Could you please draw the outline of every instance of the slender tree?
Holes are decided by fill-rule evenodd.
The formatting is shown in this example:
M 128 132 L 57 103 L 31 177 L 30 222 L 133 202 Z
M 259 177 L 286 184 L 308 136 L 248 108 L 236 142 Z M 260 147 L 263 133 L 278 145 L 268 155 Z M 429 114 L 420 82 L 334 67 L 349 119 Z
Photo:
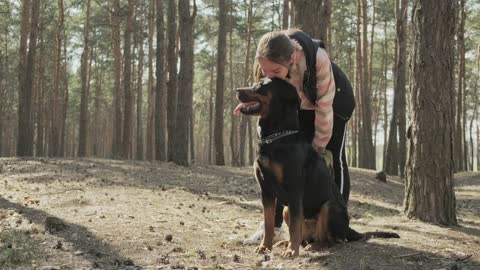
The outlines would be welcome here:
M 360 150 L 359 154 L 359 166 L 363 168 L 375 169 L 375 150 L 373 146 L 372 125 L 371 121 L 372 117 L 371 98 L 371 89 L 368 83 L 368 49 L 367 28 L 368 24 L 367 19 L 367 0 L 360 0 L 361 22 L 361 56 L 360 84 L 361 100 L 362 98 L 361 107 L 362 105 L 361 111 L 362 115 L 361 130 L 359 141 Z
M 124 37 L 124 72 L 123 76 L 124 98 L 124 115 L 123 120 L 124 122 L 122 139 L 123 137 L 122 146 L 122 158 L 127 159 L 131 159 L 132 137 L 132 95 L 132 69 L 131 71 L 132 62 L 131 58 L 132 56 L 131 52 L 133 25 L 133 15 L 135 7 L 135 0 L 128 0 L 128 5 L 127 9 L 125 30 Z
M 194 118 L 191 117 L 192 111 L 193 83 L 193 56 L 194 50 L 193 27 L 197 9 L 195 1 L 193 3 L 193 11 L 191 12 L 189 0 L 178 0 L 179 24 L 179 38 L 180 46 L 179 50 L 180 62 L 180 66 L 178 82 L 179 82 L 178 89 L 181 89 L 178 93 L 178 104 L 177 111 L 182 112 L 176 115 L 176 136 L 173 157 L 173 161 L 177 164 L 186 166 L 189 165 L 189 159 L 188 155 L 189 149 L 189 132 L 188 130 L 190 126 L 189 120 Z
M 137 124 L 136 131 L 136 160 L 143 160 L 144 153 L 143 132 L 143 117 L 142 113 L 143 99 L 143 77 L 144 55 L 144 50 L 143 46 L 144 42 L 144 37 L 143 26 L 144 16 L 142 16 L 143 9 L 139 9 L 137 12 L 138 20 L 136 29 L 137 45 L 139 48 L 137 76 L 136 95 L 137 99 L 136 110 L 136 117 L 137 115 L 136 124 Z
M 172 160 L 173 151 L 175 136 L 174 129 L 175 131 L 175 125 L 177 102 L 177 62 L 178 56 L 176 48 L 177 26 L 176 19 L 177 11 L 176 0 L 168 0 L 167 5 L 167 67 L 168 71 L 167 92 L 167 118 L 168 140 L 168 155 L 167 153 L 168 160 Z
M 229 63 L 230 99 L 230 103 L 234 106 L 236 100 L 235 95 L 234 71 L 234 67 L 233 63 L 234 61 L 233 54 L 234 49 L 233 38 L 233 33 L 234 25 L 233 27 L 234 11 L 233 0 L 230 0 L 230 8 L 229 25 L 230 29 L 229 34 Z M 230 136 L 231 158 L 231 162 L 233 166 L 239 166 L 240 162 L 238 142 L 238 135 L 239 131 L 237 118 L 230 112 L 231 125 Z M 213 73 L 212 75 L 212 81 L 213 79 Z M 213 64 L 212 67 L 213 70 Z
M 322 10 L 322 0 L 311 1 L 309 0 L 292 0 L 294 7 L 295 17 L 294 26 L 298 27 L 311 36 L 325 40 L 324 35 L 322 34 L 326 32 L 321 27 L 325 27 L 322 23 L 322 16 L 321 18 Z
M 215 153 L 215 165 L 225 165 L 223 132 L 224 126 L 223 122 L 224 116 L 224 105 L 225 79 L 226 51 L 226 34 L 227 32 L 225 23 L 227 19 L 227 1 L 219 0 L 219 15 L 218 20 L 219 26 L 217 46 L 218 50 L 217 57 L 217 76 L 216 85 L 215 108 L 215 124 L 214 131 Z
M 65 150 L 66 130 L 67 111 L 68 107 L 69 97 L 69 87 L 67 69 L 68 64 L 67 49 L 67 45 L 66 31 L 64 27 L 63 32 L 64 39 L 63 40 L 64 60 L 62 68 L 63 72 L 62 85 L 63 83 L 63 103 L 60 104 L 61 110 L 60 134 L 60 143 L 59 156 L 65 156 L 66 152 Z
M 115 159 L 121 156 L 122 137 L 122 110 L 121 106 L 122 100 L 121 77 L 122 71 L 122 55 L 121 51 L 120 30 L 120 23 L 121 19 L 120 8 L 120 0 L 113 0 L 112 25 L 112 42 L 114 62 L 114 85 L 113 94 L 114 98 L 113 103 L 114 108 L 113 121 L 113 126 L 112 155 Z
M 86 14 L 84 28 L 84 45 L 81 60 L 81 93 L 80 112 L 79 133 L 78 156 L 83 157 L 87 155 L 87 147 L 88 125 L 88 83 L 89 85 L 88 78 L 89 48 L 90 13 L 91 0 L 87 0 L 86 5 Z
M 408 144 L 404 209 L 407 216 L 429 222 L 445 225 L 456 225 L 454 183 L 453 175 L 454 169 L 453 159 L 454 113 L 453 109 L 454 91 L 454 53 L 455 13 L 455 5 L 453 1 L 415 0 L 413 8 L 413 33 L 414 39 L 412 61 L 412 70 L 413 78 L 410 93 Z M 432 29 L 442 29 L 442 31 L 432 31 Z
M 282 29 L 285 29 L 289 28 L 289 22 L 290 4 L 290 0 L 283 0 L 282 13 Z
M 35 97 L 36 105 L 36 145 L 35 154 L 38 158 L 45 155 L 45 135 L 46 128 L 45 123 L 46 113 L 45 94 L 46 90 L 45 79 L 45 62 L 46 58 L 45 53 L 46 49 L 45 34 L 45 16 L 41 16 L 39 30 L 39 47 L 40 53 L 36 72 L 37 76 L 36 85 L 36 99 Z M 1 83 L 1 77 L 0 79 L 0 85 Z
M 465 114 L 464 110 L 465 106 L 465 95 L 466 97 L 465 88 L 465 41 L 464 37 L 465 25 L 465 9 L 464 11 L 465 0 L 458 0 L 459 4 L 458 11 L 458 28 L 456 29 L 457 45 L 458 73 L 456 77 L 457 78 L 456 115 L 455 142 L 454 152 L 455 156 L 455 171 L 461 171 L 466 169 L 465 146 Z
M 390 123 L 390 130 L 386 154 L 386 159 L 384 165 L 384 169 L 388 174 L 404 176 L 404 169 L 406 157 L 405 148 L 406 150 L 406 111 L 406 94 L 407 44 L 407 20 L 408 0 L 396 0 L 396 47 L 395 62 L 394 93 L 394 97 L 391 122 Z
M 157 47 L 156 56 L 156 87 L 155 110 L 155 132 L 156 160 L 166 160 L 166 110 L 164 105 L 164 101 L 166 96 L 165 72 L 165 45 L 164 10 L 164 0 L 156 0 L 156 43 Z
M 18 156 L 33 156 L 33 134 L 32 111 L 32 101 L 34 73 L 34 67 L 36 51 L 37 36 L 40 7 L 40 0 L 31 2 L 28 0 L 24 0 L 23 5 L 21 28 L 21 36 L 19 54 L 19 70 L 18 74 L 20 88 L 19 93 L 18 120 L 18 130 L 17 153 Z M 27 51 L 27 37 L 29 33 L 28 44 L 28 54 Z M 30 21 L 30 27 L 28 26 Z
M 153 39 L 155 23 L 155 0 L 149 0 L 149 11 L 148 34 L 148 97 L 148 107 L 147 126 L 146 159 L 151 161 L 154 157 L 155 150 L 154 131 L 154 125 L 155 97 L 155 92 L 153 70 L 153 58 L 154 54 L 153 43 Z
M 56 37 L 55 64 L 55 73 L 53 86 L 52 93 L 50 97 L 50 123 L 49 146 L 49 156 L 54 157 L 59 156 L 60 142 L 60 116 L 61 116 L 59 107 L 60 103 L 59 96 L 60 96 L 59 92 L 60 84 L 62 76 L 61 54 L 63 45 L 62 41 L 64 30 L 64 4 L 63 0 L 58 0 L 58 17 Z
M 249 84 L 250 70 L 250 61 L 251 39 L 251 34 L 253 26 L 253 16 L 252 18 L 253 10 L 253 2 L 254 1 L 250 0 L 248 5 L 247 26 L 247 31 L 245 43 L 246 50 L 244 71 L 243 84 L 241 84 L 245 86 Z M 240 164 L 245 165 L 246 163 L 245 158 L 247 149 L 246 144 L 247 138 L 252 138 L 247 135 L 251 134 L 248 131 L 248 122 L 250 118 L 243 115 L 241 115 L 240 132 L 240 144 L 239 148 Z

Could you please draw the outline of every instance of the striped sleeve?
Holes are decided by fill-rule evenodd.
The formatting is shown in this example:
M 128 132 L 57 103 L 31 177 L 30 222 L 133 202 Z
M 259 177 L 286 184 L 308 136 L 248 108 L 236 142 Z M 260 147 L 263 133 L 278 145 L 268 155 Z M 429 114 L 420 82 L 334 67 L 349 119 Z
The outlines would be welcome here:
M 330 139 L 332 134 L 333 124 L 333 108 L 332 106 L 335 93 L 335 84 L 330 59 L 325 49 L 319 48 L 316 55 L 317 97 L 315 104 L 315 133 L 312 144 L 317 151 L 324 150 Z

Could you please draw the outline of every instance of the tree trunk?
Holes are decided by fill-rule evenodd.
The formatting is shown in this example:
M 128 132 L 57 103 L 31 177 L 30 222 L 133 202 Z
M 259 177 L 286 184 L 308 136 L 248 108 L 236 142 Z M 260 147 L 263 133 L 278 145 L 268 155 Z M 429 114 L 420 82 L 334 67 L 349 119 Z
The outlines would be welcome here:
M 167 7 L 167 37 L 168 41 L 167 48 L 167 67 L 168 71 L 167 92 L 167 120 L 168 138 L 167 157 L 169 161 L 172 159 L 174 148 L 175 132 L 175 124 L 177 104 L 177 64 L 178 55 L 176 49 L 176 41 L 177 27 L 176 20 L 177 8 L 175 0 L 168 0 Z
M 193 72 L 194 43 L 193 34 L 193 25 L 197 10 L 196 4 L 194 0 L 192 15 L 190 12 L 190 7 L 189 0 L 178 0 L 180 44 L 179 52 L 180 60 L 180 67 L 178 81 L 178 89 L 182 89 L 178 93 L 178 104 L 177 111 L 182 112 L 176 115 L 176 136 L 173 157 L 173 161 L 177 164 L 186 166 L 189 165 L 188 155 L 189 149 L 189 135 L 188 130 L 190 125 L 188 120 L 192 118 L 192 116 Z
M 322 0 L 310 1 L 312 0 L 291 0 L 294 6 L 295 12 L 295 21 L 294 25 L 302 30 L 312 37 L 323 39 L 325 38 L 321 35 L 326 32 L 321 30 L 324 29 L 325 26 L 321 24 L 322 20 L 320 14 L 322 14 Z
M 216 89 L 215 112 L 215 127 L 214 131 L 215 151 L 215 165 L 225 165 L 224 148 L 223 131 L 224 127 L 223 123 L 224 117 L 224 103 L 225 81 L 226 50 L 226 31 L 227 11 L 227 4 L 224 0 L 219 0 L 219 16 L 218 18 L 219 26 L 217 48 L 218 51 L 217 56 L 217 66 L 216 70 L 217 72 Z
M 352 142 L 353 146 L 352 153 L 352 163 L 351 163 L 353 167 L 359 167 L 359 163 L 360 153 L 363 150 L 361 142 L 361 127 L 360 123 L 362 122 L 363 108 L 362 101 L 360 93 L 360 84 L 362 72 L 362 67 L 361 63 L 362 59 L 361 54 L 361 14 L 360 1 L 358 0 L 356 3 L 357 12 L 356 21 L 356 36 L 355 67 L 354 86 L 355 96 L 356 112 L 353 116 L 352 126 L 353 124 L 352 133 Z
M 137 86 L 136 84 L 137 90 L 137 117 L 136 140 L 136 160 L 143 160 L 144 153 L 143 134 L 143 120 L 142 122 L 143 117 L 142 112 L 143 112 L 142 108 L 143 100 L 143 79 L 142 81 L 143 75 L 144 58 L 143 39 L 143 16 L 139 21 L 140 28 L 137 29 L 137 33 L 139 52 L 138 70 L 137 79 Z
M 229 43 L 229 65 L 230 89 L 231 87 L 230 96 L 230 102 L 233 109 L 236 103 L 235 90 L 233 64 L 233 52 L 234 48 L 233 39 L 233 23 L 234 15 L 233 0 L 230 0 L 230 13 L 229 20 L 230 24 Z M 238 125 L 237 117 L 230 112 L 231 125 L 230 136 L 231 158 L 231 166 L 239 166 L 240 164 L 239 156 L 238 137 L 239 132 Z M 287 2 L 288 7 L 288 0 L 283 0 Z M 287 24 L 288 22 L 288 16 L 287 18 Z
M 154 159 L 155 148 L 154 133 L 154 123 L 155 101 L 155 92 L 153 72 L 153 57 L 154 53 L 153 44 L 153 40 L 155 21 L 155 0 L 150 0 L 149 5 L 148 45 L 148 104 L 147 128 L 146 157 L 147 160 L 151 160 Z
M 62 43 L 63 34 L 64 30 L 64 4 L 63 0 L 58 0 L 58 20 L 56 36 L 55 66 L 55 74 L 54 78 L 53 87 L 50 99 L 50 119 L 49 148 L 48 155 L 51 157 L 59 157 L 60 141 L 59 135 L 60 133 L 60 108 L 59 95 L 60 81 L 62 77 L 61 53 L 63 44 Z
M 97 157 L 102 156 L 102 150 L 104 143 L 102 142 L 102 138 L 106 137 L 106 134 L 102 133 L 102 123 L 101 125 L 102 111 L 100 105 L 102 97 L 102 77 L 100 73 L 104 69 L 103 65 L 96 65 L 95 70 L 95 86 L 94 109 L 94 113 L 93 132 L 92 136 L 93 140 L 93 155 Z M 97 53 L 95 53 L 93 57 L 95 57 L 95 63 L 102 62 L 103 64 L 103 61 L 97 59 Z
M 113 100 L 114 105 L 113 124 L 114 130 L 112 144 L 112 157 L 116 158 L 120 157 L 121 153 L 122 141 L 122 107 L 121 109 L 122 97 L 121 79 L 122 71 L 122 56 L 121 52 L 120 29 L 120 22 L 121 18 L 120 9 L 120 0 L 114 0 L 113 4 L 112 23 L 112 42 L 114 61 L 114 102 Z
M 383 74 L 383 85 L 382 89 L 383 95 L 382 94 L 383 104 L 383 124 L 384 146 L 382 155 L 383 165 L 382 167 L 385 171 L 386 151 L 387 146 L 388 140 L 387 142 L 388 128 L 388 123 L 387 118 L 388 120 L 387 99 L 387 92 L 388 84 L 387 80 L 388 64 L 388 47 L 387 32 L 388 20 L 384 20 L 384 29 L 383 34 L 384 32 L 383 55 L 383 68 L 382 66 Z
M 397 0 L 396 5 L 396 49 L 395 61 L 394 92 L 394 97 L 391 122 L 390 123 L 390 130 L 385 162 L 384 169 L 388 174 L 404 176 L 404 168 L 406 156 L 405 151 L 406 145 L 405 140 L 405 129 L 406 123 L 405 114 L 406 103 L 405 99 L 406 95 L 406 62 L 407 52 L 406 48 L 407 44 L 406 35 L 406 27 L 408 4 L 408 0 Z
M 87 147 L 88 125 L 88 89 L 89 79 L 88 74 L 89 52 L 89 40 L 90 18 L 90 12 L 91 0 L 87 0 L 86 5 L 86 14 L 84 28 L 84 44 L 82 56 L 81 61 L 81 91 L 80 112 L 79 133 L 78 156 L 83 157 L 87 155 Z
M 214 119 L 213 120 L 214 100 L 214 85 L 213 87 L 214 78 L 215 66 L 211 64 L 210 75 L 209 93 L 208 104 L 209 114 L 209 118 L 208 129 L 209 127 L 208 136 L 208 164 L 213 164 L 213 160 L 214 156 L 213 153 L 215 153 L 214 149 L 215 149 L 213 142 L 213 137 L 214 127 L 213 123 Z
M 362 102 L 362 112 L 361 139 L 358 141 L 361 146 L 359 160 L 359 167 L 370 169 L 375 169 L 375 151 L 372 140 L 372 125 L 371 120 L 372 116 L 371 99 L 371 90 L 368 81 L 368 49 L 367 28 L 368 24 L 367 19 L 367 0 L 360 0 L 360 6 L 362 21 L 361 29 L 362 28 L 361 42 L 362 40 L 361 53 L 362 59 L 361 63 L 360 82 L 360 87 Z
M 332 4 L 332 0 L 325 0 L 323 1 L 322 14 L 322 23 L 321 25 L 322 33 L 320 37 L 324 43 L 330 55 L 334 55 L 332 44 L 332 31 L 331 26 Z
M 282 29 L 288 29 L 289 27 L 289 13 L 290 11 L 289 6 L 290 0 L 283 0 L 282 17 Z
M 249 83 L 248 79 L 250 76 L 250 51 L 251 43 L 252 19 L 253 1 L 251 0 L 249 2 L 248 14 L 247 19 L 247 33 L 245 42 L 246 52 L 244 70 L 243 86 L 247 86 Z M 244 116 L 243 113 L 240 117 L 241 121 L 240 122 L 240 143 L 239 147 L 240 153 L 240 165 L 244 166 L 246 163 L 245 161 L 246 153 L 245 153 L 248 149 L 246 144 L 249 132 L 248 132 L 248 126 L 247 122 L 250 117 Z
M 453 149 L 454 121 L 453 105 L 454 97 L 454 56 L 455 6 L 453 1 L 415 0 L 413 11 L 413 33 L 414 37 L 412 61 L 412 72 L 413 76 L 410 100 L 408 142 L 408 156 L 406 170 L 406 178 L 404 210 L 408 217 L 443 225 L 453 225 L 457 224 L 455 209 Z M 432 29 L 442 29 L 442 31 L 432 31 Z
M 131 37 L 133 30 L 133 16 L 135 5 L 135 0 L 128 0 L 127 14 L 126 21 L 124 37 L 124 75 L 123 79 L 124 95 L 124 113 L 123 120 L 124 122 L 122 139 L 123 137 L 122 146 L 122 158 L 127 159 L 132 158 L 131 154 L 132 142 L 132 89 L 131 81 L 132 83 L 131 58 L 132 57 L 131 50 Z
M 472 152 L 476 152 L 476 157 L 477 163 L 476 165 L 477 171 L 480 170 L 480 133 L 479 112 L 478 108 L 480 105 L 478 94 L 478 86 L 479 76 L 476 76 L 475 82 L 474 93 L 475 100 L 474 105 L 474 115 L 476 124 L 477 144 L 477 148 L 476 150 L 472 148 Z M 477 45 L 476 54 L 476 73 L 480 75 L 480 45 Z
M 465 134 L 465 116 L 464 109 L 465 105 L 464 101 L 466 93 L 465 92 L 465 42 L 464 38 L 465 24 L 464 19 L 465 15 L 464 8 L 464 0 L 459 0 L 460 3 L 458 17 L 458 28 L 456 32 L 457 40 L 457 45 L 458 73 L 457 77 L 458 81 L 457 90 L 457 104 L 456 117 L 455 140 L 454 155 L 455 153 L 455 171 L 462 171 L 466 169 L 465 163 L 466 159 L 464 158 Z
M 18 156 L 33 156 L 33 140 L 32 101 L 34 73 L 34 67 L 36 51 L 37 36 L 40 7 L 40 0 L 32 2 L 31 10 L 30 33 L 28 47 L 28 55 L 26 48 L 27 43 L 26 39 L 28 32 L 28 23 L 30 15 L 30 1 L 25 0 L 22 17 L 20 54 L 19 65 L 19 83 L 20 87 L 19 96 L 18 123 L 18 130 L 17 153 Z
M 66 122 L 68 105 L 69 97 L 68 80 L 67 69 L 67 62 L 68 56 L 67 58 L 66 39 L 66 32 L 64 27 L 63 30 L 63 34 L 64 38 L 63 41 L 64 59 L 63 68 L 62 66 L 63 72 L 63 81 L 62 79 L 64 92 L 63 99 L 63 105 L 61 102 L 61 114 L 60 133 L 59 137 L 60 143 L 59 156 L 65 156 L 65 151 L 66 129 Z
M 157 46 L 156 57 L 156 87 L 155 110 L 155 130 L 156 160 L 160 160 L 162 161 L 166 160 L 166 120 L 166 109 L 164 105 L 164 100 L 166 96 L 165 72 L 165 42 L 164 35 L 165 37 L 164 20 L 164 4 L 163 0 L 157 0 L 156 3 L 156 30 L 157 38 L 156 42 Z
M 37 88 L 36 101 L 36 141 L 36 152 L 35 156 L 40 157 L 45 156 L 45 133 L 46 127 L 45 125 L 46 121 L 45 91 L 45 47 L 46 47 L 44 35 L 44 18 L 42 18 L 40 24 L 39 34 L 40 38 L 40 57 L 37 70 L 38 75 L 36 90 Z M 0 87 L 1 85 L 1 77 L 0 79 Z

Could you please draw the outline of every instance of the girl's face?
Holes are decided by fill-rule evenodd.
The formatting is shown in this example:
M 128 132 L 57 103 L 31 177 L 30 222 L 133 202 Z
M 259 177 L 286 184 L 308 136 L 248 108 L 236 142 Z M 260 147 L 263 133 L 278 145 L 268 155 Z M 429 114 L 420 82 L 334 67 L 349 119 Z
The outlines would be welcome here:
M 285 80 L 287 77 L 289 71 L 288 67 L 285 66 L 271 61 L 264 57 L 262 57 L 258 59 L 258 61 L 259 65 L 262 72 L 263 76 L 270 78 L 277 77 Z

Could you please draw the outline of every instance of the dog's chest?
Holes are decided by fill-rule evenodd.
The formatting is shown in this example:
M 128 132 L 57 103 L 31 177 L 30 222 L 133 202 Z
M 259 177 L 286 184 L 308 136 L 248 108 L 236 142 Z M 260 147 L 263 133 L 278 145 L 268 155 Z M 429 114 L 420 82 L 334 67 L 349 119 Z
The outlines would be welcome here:
M 261 186 L 266 185 L 274 185 L 281 186 L 284 182 L 284 166 L 280 163 L 272 160 L 268 157 L 260 155 L 257 159 L 255 163 L 255 171 L 257 180 Z

